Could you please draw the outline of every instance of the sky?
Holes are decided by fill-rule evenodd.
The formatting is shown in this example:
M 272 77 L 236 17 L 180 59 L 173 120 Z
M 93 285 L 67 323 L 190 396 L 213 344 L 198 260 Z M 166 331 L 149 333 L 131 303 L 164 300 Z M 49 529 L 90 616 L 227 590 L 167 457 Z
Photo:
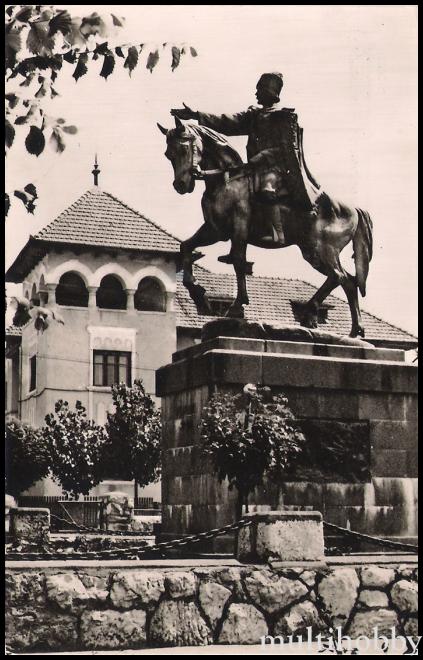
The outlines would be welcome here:
M 93 185 L 91 170 L 97 152 L 101 171 L 98 184 L 181 239 L 189 237 L 202 223 L 200 200 L 205 185 L 198 181 L 194 193 L 181 196 L 172 188 L 172 167 L 164 156 L 165 140 L 155 123 L 173 126 L 170 109 L 186 103 L 195 109 L 218 113 L 239 111 L 255 103 L 255 85 L 262 71 L 281 71 L 285 77 L 281 103 L 296 110 L 304 130 L 304 150 L 308 167 L 329 194 L 370 212 L 374 225 L 374 255 L 362 308 L 416 335 L 417 329 L 417 5 L 139 5 L 55 5 L 69 10 L 72 15 L 111 12 L 127 19 L 114 43 L 145 43 L 144 54 L 165 42 L 193 45 L 199 57 L 184 56 L 179 67 L 172 73 L 169 45 L 162 52 L 160 61 L 152 74 L 145 68 L 146 54 L 140 56 L 140 62 L 130 78 L 120 63 L 107 81 L 99 77 L 101 62 L 93 62 L 88 74 L 75 83 L 72 66 L 61 71 L 56 87 L 61 95 L 49 103 L 48 113 L 78 127 L 77 135 L 68 137 L 66 150 L 59 156 L 47 147 L 39 157 L 24 154 L 22 130 L 6 162 L 6 189 L 22 188 L 30 180 L 37 185 L 40 200 L 34 216 L 27 215 L 17 201 L 6 222 L 6 268 L 11 264 L 26 241 Z M 248 259 L 254 262 L 254 274 L 303 279 L 319 286 L 325 279 L 303 260 L 297 247 L 268 251 L 249 246 Z M 227 249 L 223 244 L 201 250 L 207 254 L 200 264 L 216 272 L 230 272 L 231 267 L 215 261 Z M 245 159 L 246 137 L 230 139 Z M 345 265 L 350 264 L 351 249 L 345 248 Z M 8 285 L 8 294 L 16 294 L 16 285 Z

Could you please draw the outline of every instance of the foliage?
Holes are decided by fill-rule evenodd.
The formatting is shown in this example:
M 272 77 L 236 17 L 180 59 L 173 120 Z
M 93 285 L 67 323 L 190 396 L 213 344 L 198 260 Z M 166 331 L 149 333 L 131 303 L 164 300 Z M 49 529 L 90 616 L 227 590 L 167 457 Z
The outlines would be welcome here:
M 99 75 L 106 80 L 115 70 L 117 62 L 121 62 L 130 76 L 139 63 L 141 51 L 146 51 L 146 67 L 151 73 L 160 59 L 160 50 L 154 47 L 150 52 L 144 43 L 112 47 L 109 43 L 120 31 L 124 24 L 124 19 L 111 14 L 101 16 L 96 12 L 82 18 L 71 16 L 68 11 L 49 5 L 6 5 L 5 20 L 6 113 L 5 124 L 5 140 L 6 154 L 15 143 L 17 127 L 25 127 L 26 135 L 25 146 L 28 153 L 37 157 L 44 151 L 47 141 L 55 152 L 62 153 L 66 146 L 66 135 L 77 134 L 77 127 L 67 123 L 65 119 L 52 117 L 46 114 L 44 103 L 59 96 L 56 86 L 61 72 L 70 66 L 73 71 L 72 75 L 76 82 L 88 72 L 92 62 L 99 60 L 102 64 Z M 31 182 L 14 192 L 14 196 L 20 199 L 29 213 L 33 213 L 37 196 L 36 188 Z M 188 52 L 193 56 L 197 55 L 195 49 L 170 45 L 172 57 L 171 65 L 172 71 L 180 64 L 181 56 Z M 6 193 L 5 208 L 7 215 L 11 202 L 11 195 Z M 164 43 L 161 50 L 169 45 Z
M 86 495 L 101 479 L 101 464 L 104 445 L 106 440 L 103 427 L 97 425 L 91 420 L 87 419 L 86 410 L 79 400 L 75 403 L 75 411 L 70 410 L 68 401 L 58 400 L 55 405 L 55 414 L 50 414 L 45 417 L 45 426 L 40 430 L 48 444 L 53 478 L 61 485 L 65 493 L 75 497 L 81 494 Z
M 16 497 L 39 480 L 47 476 L 49 471 L 49 455 L 46 440 L 39 430 L 33 428 L 17 419 L 11 418 L 5 423 L 5 451 L 6 473 L 6 492 Z
M 108 436 L 104 454 L 104 477 L 112 477 L 124 479 L 135 479 L 138 484 L 143 487 L 158 480 L 160 476 L 160 450 L 161 428 L 160 414 L 150 396 L 146 393 L 141 380 L 135 380 L 133 386 L 129 387 L 123 383 L 112 386 L 112 397 L 116 412 L 107 414 L 106 432 Z
M 242 504 L 246 504 L 248 496 L 257 487 L 263 484 L 264 475 L 273 480 L 279 480 L 302 449 L 304 438 L 288 405 L 287 398 L 281 394 L 273 395 L 269 388 L 253 389 L 249 393 L 236 395 L 220 393 L 213 396 L 203 410 L 201 426 L 202 450 L 212 461 L 220 482 L 228 478 L 230 489 L 236 488 L 238 492 L 238 517 L 241 513 Z

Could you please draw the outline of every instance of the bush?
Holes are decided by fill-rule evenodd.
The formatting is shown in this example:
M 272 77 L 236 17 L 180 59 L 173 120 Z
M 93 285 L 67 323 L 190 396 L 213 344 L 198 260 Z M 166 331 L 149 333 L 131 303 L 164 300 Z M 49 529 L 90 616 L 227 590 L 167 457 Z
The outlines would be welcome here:
M 17 497 L 39 480 L 47 476 L 49 472 L 50 460 L 47 443 L 41 431 L 32 427 L 28 424 L 22 423 L 19 419 L 12 418 L 6 422 L 5 435 L 6 488 L 7 493 Z
M 273 395 L 268 388 L 255 389 L 236 395 L 220 393 L 212 397 L 204 409 L 201 424 L 202 451 L 211 458 L 219 480 L 229 479 L 229 489 L 236 488 L 238 492 L 237 519 L 241 516 L 243 504 L 247 504 L 248 496 L 257 487 L 263 484 L 265 474 L 269 479 L 279 481 L 283 476 L 302 449 L 305 440 L 289 407 L 287 398 L 281 394 Z

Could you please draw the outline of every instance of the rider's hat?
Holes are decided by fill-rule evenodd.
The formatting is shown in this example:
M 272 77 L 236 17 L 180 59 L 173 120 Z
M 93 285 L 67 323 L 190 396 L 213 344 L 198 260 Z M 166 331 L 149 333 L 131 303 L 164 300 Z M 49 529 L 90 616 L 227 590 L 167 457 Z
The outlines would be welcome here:
M 272 94 L 278 97 L 280 93 L 283 86 L 283 75 L 278 72 L 273 72 L 271 73 L 266 73 L 262 74 L 257 84 L 264 87 Z

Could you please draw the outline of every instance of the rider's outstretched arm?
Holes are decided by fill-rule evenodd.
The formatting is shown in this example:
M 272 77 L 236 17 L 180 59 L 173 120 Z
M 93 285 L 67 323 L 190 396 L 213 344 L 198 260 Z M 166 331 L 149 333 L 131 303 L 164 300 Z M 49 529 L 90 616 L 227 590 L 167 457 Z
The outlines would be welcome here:
M 229 114 L 215 115 L 201 112 L 197 112 L 197 117 L 199 124 L 217 131 L 226 135 L 249 135 L 251 128 L 252 114 L 250 110 L 230 115 Z

